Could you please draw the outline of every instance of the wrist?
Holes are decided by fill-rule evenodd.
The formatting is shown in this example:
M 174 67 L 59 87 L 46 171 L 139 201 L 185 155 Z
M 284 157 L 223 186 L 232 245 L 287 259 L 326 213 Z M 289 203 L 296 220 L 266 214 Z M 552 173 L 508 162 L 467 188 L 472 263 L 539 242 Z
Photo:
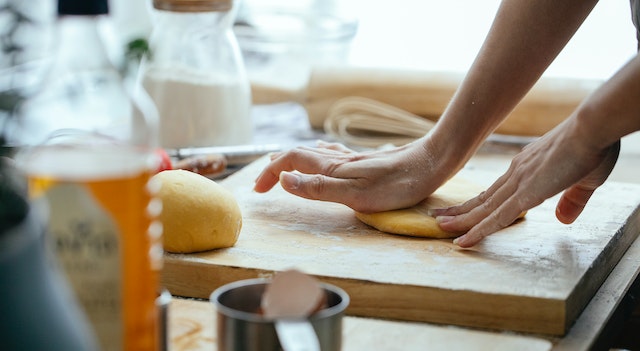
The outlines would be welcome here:
M 434 130 L 422 139 L 422 147 L 428 152 L 434 155 L 435 162 L 434 167 L 440 172 L 447 173 L 446 178 L 451 177 L 461 169 L 474 154 L 489 133 L 482 132 L 482 128 L 477 127 L 473 128 L 467 123 L 458 123 L 458 126 L 448 125 L 443 122 L 438 124 Z

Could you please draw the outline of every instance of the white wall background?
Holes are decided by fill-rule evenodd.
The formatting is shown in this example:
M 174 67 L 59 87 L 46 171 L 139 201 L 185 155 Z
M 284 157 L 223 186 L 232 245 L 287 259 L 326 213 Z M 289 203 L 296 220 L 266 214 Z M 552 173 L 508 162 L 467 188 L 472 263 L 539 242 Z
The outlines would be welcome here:
M 350 62 L 357 65 L 414 68 L 451 71 L 466 71 L 478 51 L 489 28 L 499 4 L 500 0 L 449 0 L 445 1 L 421 0 L 337 0 L 346 10 L 358 17 L 360 26 L 352 47 Z M 602 0 L 551 67 L 545 72 L 548 76 L 602 79 L 609 77 L 636 52 L 637 46 L 634 27 L 631 21 L 629 0 Z

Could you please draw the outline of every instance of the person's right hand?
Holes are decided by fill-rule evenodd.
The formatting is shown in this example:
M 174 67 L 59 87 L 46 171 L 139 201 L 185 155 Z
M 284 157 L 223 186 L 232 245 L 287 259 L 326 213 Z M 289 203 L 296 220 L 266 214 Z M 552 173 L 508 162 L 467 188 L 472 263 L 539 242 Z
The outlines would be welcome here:
M 260 193 L 268 192 L 278 181 L 285 190 L 295 195 L 310 199 L 342 203 L 357 211 L 364 212 L 374 212 L 409 207 L 419 202 L 427 197 L 454 173 L 455 169 L 447 171 L 446 167 L 440 167 L 437 163 L 439 159 L 433 150 L 428 139 L 423 138 L 412 143 L 392 149 L 363 152 L 355 152 L 339 144 L 320 143 L 318 148 L 300 147 L 281 153 L 273 155 L 271 162 L 256 179 L 254 190 Z

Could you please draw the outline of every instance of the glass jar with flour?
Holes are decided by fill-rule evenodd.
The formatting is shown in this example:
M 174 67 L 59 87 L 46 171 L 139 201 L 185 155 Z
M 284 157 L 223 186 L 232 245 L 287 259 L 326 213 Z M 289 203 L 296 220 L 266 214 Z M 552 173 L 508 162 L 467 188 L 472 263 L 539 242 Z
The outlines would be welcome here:
M 154 0 L 154 28 L 150 40 L 150 52 L 143 69 L 143 85 L 156 104 L 160 115 L 159 132 L 161 146 L 168 149 L 187 147 L 235 145 L 251 143 L 253 127 L 250 119 L 251 101 L 250 86 L 235 37 L 231 28 L 235 17 L 234 0 Z

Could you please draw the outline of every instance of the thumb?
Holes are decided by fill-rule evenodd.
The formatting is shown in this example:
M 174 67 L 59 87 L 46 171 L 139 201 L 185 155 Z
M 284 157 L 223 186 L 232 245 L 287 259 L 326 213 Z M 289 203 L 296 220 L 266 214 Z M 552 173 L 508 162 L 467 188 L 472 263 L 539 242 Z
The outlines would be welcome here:
M 365 210 L 367 205 L 371 203 L 358 194 L 358 188 L 348 179 L 335 178 L 319 174 L 314 174 L 310 175 L 297 172 L 288 172 L 284 171 L 280 173 L 280 183 L 283 189 L 294 195 L 308 199 L 326 201 L 341 203 L 355 210 Z
M 283 189 L 290 193 L 304 198 L 316 200 L 332 200 L 329 194 L 325 192 L 325 185 L 328 177 L 318 174 L 308 175 L 297 172 L 290 172 L 284 171 L 280 173 L 279 178 L 280 183 Z
M 561 197 L 556 208 L 556 216 L 561 223 L 569 224 L 573 222 L 581 213 L 595 190 L 605 182 L 612 170 L 618 158 L 620 144 L 618 142 L 609 147 L 601 163 L 591 172 L 585 177 L 565 191 Z
M 578 184 L 571 187 L 564 192 L 557 205 L 556 210 L 556 216 L 559 221 L 565 224 L 573 223 L 581 213 L 595 190 L 595 188 L 588 188 Z
M 295 192 L 300 186 L 300 184 L 301 180 L 299 175 L 291 172 L 289 172 L 284 171 L 280 173 L 279 178 L 280 183 L 283 188 L 289 192 L 291 192 L 295 193 Z

